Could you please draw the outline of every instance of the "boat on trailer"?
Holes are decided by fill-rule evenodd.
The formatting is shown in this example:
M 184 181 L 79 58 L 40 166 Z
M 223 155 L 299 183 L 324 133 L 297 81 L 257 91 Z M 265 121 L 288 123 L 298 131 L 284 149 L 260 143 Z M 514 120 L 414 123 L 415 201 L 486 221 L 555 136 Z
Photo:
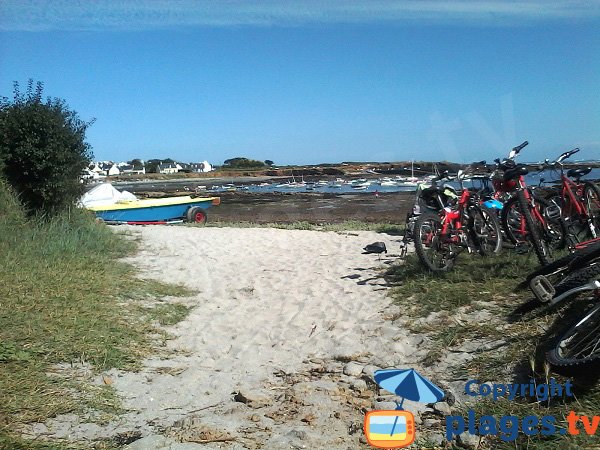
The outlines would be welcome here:
M 80 201 L 80 205 L 94 213 L 98 220 L 111 224 L 163 224 L 187 222 L 203 224 L 207 221 L 207 209 L 220 204 L 220 197 L 200 197 L 184 196 L 150 199 L 138 199 L 126 191 L 120 192 L 109 184 L 104 184 L 93 189 L 84 195 Z

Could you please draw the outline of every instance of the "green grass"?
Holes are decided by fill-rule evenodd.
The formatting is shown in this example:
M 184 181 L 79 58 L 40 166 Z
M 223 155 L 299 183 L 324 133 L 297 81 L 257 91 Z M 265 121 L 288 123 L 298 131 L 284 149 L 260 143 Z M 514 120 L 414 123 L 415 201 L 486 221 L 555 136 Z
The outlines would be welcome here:
M 165 326 L 173 325 L 181 321 L 188 315 L 190 308 L 182 304 L 172 303 L 167 304 L 163 304 L 147 310 L 148 317 L 157 321 L 160 325 Z
M 477 300 L 490 303 L 490 307 L 494 308 L 510 306 L 510 299 L 515 297 L 513 291 L 516 285 L 522 281 L 523 275 L 530 272 L 536 265 L 535 259 L 530 255 L 524 257 L 505 250 L 504 254 L 488 258 L 465 254 L 459 256 L 456 268 L 450 272 L 433 274 L 424 269 L 414 254 L 409 256 L 405 264 L 394 266 L 386 274 L 386 280 L 398 286 L 391 295 L 409 308 L 412 315 L 423 318 L 429 313 L 437 311 L 455 312 L 458 308 L 470 305 Z M 408 304 L 404 301 L 408 296 L 411 300 Z
M 18 424 L 45 420 L 56 415 L 93 409 L 110 415 L 119 411 L 118 400 L 110 388 L 86 389 L 69 377 L 47 375 L 56 363 L 88 363 L 97 371 L 111 368 L 132 369 L 138 368 L 140 359 L 162 343 L 149 335 L 157 335 L 153 320 L 170 325 L 184 317 L 188 309 L 180 305 L 151 308 L 157 297 L 190 294 L 186 289 L 137 278 L 132 267 L 116 260 L 134 251 L 136 243 L 115 235 L 106 226 L 97 223 L 84 212 L 77 210 L 49 220 L 26 220 L 10 190 L 0 182 L 0 304 L 0 448 L 19 448 L 19 438 L 11 433 Z M 67 448 L 60 445 L 27 443 L 21 448 Z
M 427 334 L 430 339 L 423 364 L 433 366 L 447 353 L 447 349 L 469 341 L 479 343 L 490 340 L 498 340 L 500 347 L 476 353 L 473 359 L 454 368 L 455 379 L 478 379 L 488 382 L 511 383 L 533 378 L 538 382 L 543 382 L 552 376 L 564 382 L 564 378 L 549 371 L 549 366 L 544 363 L 543 352 L 551 336 L 550 330 L 569 322 L 567 317 L 575 307 L 570 303 L 545 315 L 537 310 L 524 312 L 522 306 L 533 297 L 528 290 L 515 290 L 516 286 L 538 265 L 534 255 L 518 255 L 511 252 L 505 252 L 497 257 L 484 259 L 475 255 L 461 254 L 453 272 L 441 274 L 432 274 L 423 269 L 415 256 L 410 256 L 405 264 L 391 267 L 385 275 L 386 279 L 396 286 L 391 293 L 395 303 L 401 305 L 404 317 L 413 319 L 408 326 L 412 332 Z M 591 416 L 600 415 L 600 388 L 595 385 L 580 388 L 576 399 L 559 399 L 552 402 L 510 401 L 504 400 L 498 401 L 484 400 L 475 406 L 477 417 L 488 415 L 499 417 L 512 414 L 519 417 L 555 415 L 559 426 L 564 426 L 564 417 L 572 408 L 576 413 Z M 497 438 L 486 437 L 482 449 L 530 449 L 535 450 L 600 448 L 597 435 L 590 437 L 582 433 L 578 436 L 528 437 L 521 433 L 516 442 L 507 443 Z M 469 322 L 468 317 L 483 310 L 491 312 L 490 320 Z M 418 319 L 428 317 L 432 313 L 439 313 L 424 322 Z
M 389 223 L 372 223 L 353 220 L 349 220 L 338 223 L 331 223 L 317 224 L 305 221 L 289 223 L 266 223 L 262 224 L 251 222 L 235 222 L 223 221 L 209 222 L 204 226 L 215 227 L 255 228 L 274 228 L 294 230 L 304 230 L 327 231 L 341 232 L 346 231 L 373 231 L 395 235 L 403 234 L 404 225 L 393 224 Z M 192 223 L 185 226 L 200 226 Z

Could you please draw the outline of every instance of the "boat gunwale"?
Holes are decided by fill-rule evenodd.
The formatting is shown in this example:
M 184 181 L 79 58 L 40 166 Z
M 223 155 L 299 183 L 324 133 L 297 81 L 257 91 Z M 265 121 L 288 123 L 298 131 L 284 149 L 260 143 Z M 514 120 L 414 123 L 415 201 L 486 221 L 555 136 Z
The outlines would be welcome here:
M 180 206 L 191 205 L 210 202 L 211 206 L 214 200 L 220 200 L 220 197 L 210 197 L 204 198 L 189 198 L 191 199 L 172 203 L 139 205 L 142 202 L 146 202 L 150 203 L 158 199 L 145 199 L 99 206 L 92 206 L 85 208 L 91 211 L 96 212 L 127 210 L 145 209 Z M 178 197 L 168 197 L 176 199 Z

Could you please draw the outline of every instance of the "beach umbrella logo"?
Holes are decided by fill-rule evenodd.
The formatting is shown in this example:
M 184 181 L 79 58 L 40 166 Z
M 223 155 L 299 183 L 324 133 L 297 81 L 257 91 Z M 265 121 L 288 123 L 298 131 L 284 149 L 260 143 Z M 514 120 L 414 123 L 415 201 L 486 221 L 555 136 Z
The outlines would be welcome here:
M 374 377 L 377 384 L 382 388 L 397 395 L 401 398 L 401 402 L 396 402 L 397 406 L 395 410 L 381 410 L 367 412 L 364 423 L 364 430 L 368 443 L 374 447 L 388 449 L 403 447 L 413 444 L 415 437 L 415 423 L 413 413 L 401 409 L 405 399 L 423 403 L 434 403 L 443 399 L 444 393 L 441 389 L 413 369 L 389 369 L 376 371 Z
M 444 396 L 444 392 L 426 378 L 421 375 L 414 369 L 389 369 L 385 370 L 379 370 L 375 372 L 374 377 L 377 384 L 382 388 L 399 396 L 403 399 L 396 409 L 402 409 L 402 404 L 405 399 L 422 403 L 435 403 L 440 401 Z

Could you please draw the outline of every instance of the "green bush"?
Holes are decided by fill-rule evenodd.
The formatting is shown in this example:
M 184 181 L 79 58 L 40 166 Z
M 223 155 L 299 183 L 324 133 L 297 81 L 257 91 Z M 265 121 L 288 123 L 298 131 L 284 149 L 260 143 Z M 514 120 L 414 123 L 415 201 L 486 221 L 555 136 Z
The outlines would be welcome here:
M 83 192 L 80 176 L 92 157 L 90 145 L 85 142 L 85 132 L 92 122 L 83 122 L 75 111 L 70 110 L 64 100 L 58 98 L 42 100 L 43 84 L 38 82 L 35 89 L 30 79 L 25 95 L 20 92 L 18 83 L 14 83 L 14 96 L 11 101 L 6 97 L 0 97 L 0 176 L 3 176 L 17 193 L 28 214 L 40 213 L 44 215 L 50 215 L 70 207 Z
M 250 159 L 242 157 L 238 157 L 225 160 L 223 166 L 227 168 L 238 169 L 260 168 L 264 168 L 266 166 L 265 162 Z

